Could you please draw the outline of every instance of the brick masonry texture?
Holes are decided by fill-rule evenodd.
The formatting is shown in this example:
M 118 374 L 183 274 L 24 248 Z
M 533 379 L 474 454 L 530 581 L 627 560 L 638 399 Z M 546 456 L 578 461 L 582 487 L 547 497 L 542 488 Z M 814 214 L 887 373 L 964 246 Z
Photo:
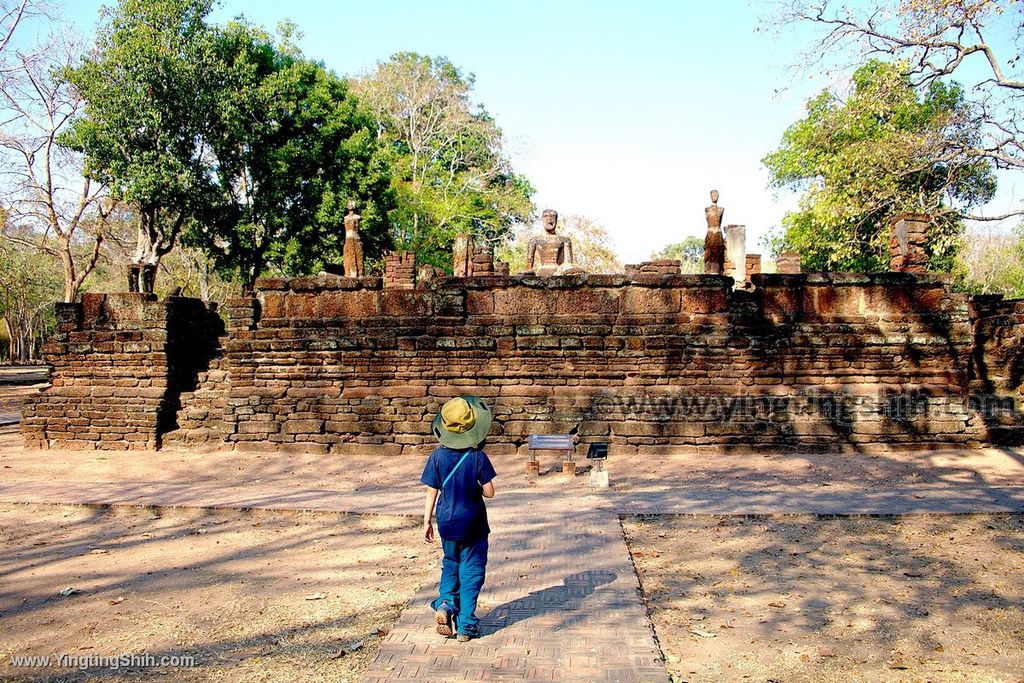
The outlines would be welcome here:
M 46 360 L 52 365 L 52 386 L 28 402 L 21 425 L 26 444 L 31 447 L 79 449 L 134 450 L 159 448 L 162 434 L 174 429 L 181 408 L 180 397 L 214 353 L 218 334 L 224 329 L 218 316 L 197 300 L 177 297 L 159 302 L 153 294 L 120 294 L 84 294 L 80 304 L 56 304 L 57 332 L 43 349 Z
M 55 384 L 28 407 L 22 429 L 29 445 L 113 448 L 154 447 L 163 443 L 224 446 L 245 450 L 396 454 L 421 453 L 435 446 L 429 423 L 445 399 L 462 394 L 477 394 L 490 404 L 496 417 L 487 448 L 496 454 L 523 452 L 530 433 L 574 433 L 582 442 L 608 440 L 617 453 L 648 453 L 694 448 L 720 451 L 772 449 L 874 451 L 901 448 L 974 445 L 1008 437 L 1017 427 L 1018 381 L 1012 379 L 1020 342 L 1021 303 L 952 293 L 940 275 L 753 274 L 753 291 L 736 291 L 727 277 L 649 272 L 621 275 L 438 277 L 421 289 L 386 287 L 380 278 L 319 277 L 259 280 L 256 297 L 229 299 L 224 308 L 229 327 L 223 340 L 202 303 L 182 298 L 161 302 L 114 295 L 61 307 L 59 333 L 46 348 Z
M 984 416 L 987 430 L 986 439 L 990 442 L 1005 445 L 1024 445 L 1024 420 L 1020 419 L 1019 409 L 1024 399 L 1024 300 L 1005 300 L 998 296 L 975 296 L 971 302 L 971 316 L 974 321 L 974 348 L 970 388 L 972 399 Z

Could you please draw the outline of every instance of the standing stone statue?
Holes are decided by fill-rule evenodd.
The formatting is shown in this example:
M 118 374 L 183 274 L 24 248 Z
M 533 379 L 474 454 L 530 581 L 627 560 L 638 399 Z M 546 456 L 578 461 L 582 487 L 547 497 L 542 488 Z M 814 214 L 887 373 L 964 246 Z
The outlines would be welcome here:
M 364 273 L 364 259 L 363 248 L 359 232 L 361 217 L 355 211 L 356 204 L 353 200 L 347 204 L 348 211 L 344 221 L 346 235 L 343 250 L 344 276 L 349 277 L 362 277 Z
M 571 239 L 556 234 L 558 212 L 547 208 L 542 214 L 542 221 L 545 233 L 530 240 L 528 248 L 527 261 L 527 271 L 533 272 L 538 275 L 559 275 L 582 272 L 575 264 Z
M 468 277 L 472 275 L 473 265 L 473 255 L 474 249 L 473 236 L 467 232 L 456 236 L 453 242 L 453 277 Z
M 712 204 L 704 209 L 707 223 L 707 232 L 704 244 L 704 255 L 705 273 L 720 275 L 724 273 L 725 251 L 725 243 L 721 229 L 721 225 L 724 209 L 717 205 L 719 194 L 717 190 L 712 190 L 710 194 Z
M 928 258 L 926 247 L 927 239 L 931 218 L 928 214 L 912 213 L 904 213 L 891 218 L 890 259 L 890 271 L 922 273 L 927 272 Z

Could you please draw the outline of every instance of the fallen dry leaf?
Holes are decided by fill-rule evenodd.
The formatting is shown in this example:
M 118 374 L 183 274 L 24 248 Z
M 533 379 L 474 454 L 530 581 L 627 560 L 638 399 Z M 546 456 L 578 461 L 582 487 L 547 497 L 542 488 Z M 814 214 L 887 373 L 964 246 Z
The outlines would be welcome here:
M 686 629 L 688 633 L 698 636 L 702 638 L 716 638 L 717 634 L 715 633 L 696 628 L 690 628 Z
M 357 651 L 363 647 L 363 641 L 354 641 L 347 644 L 342 650 L 343 654 L 350 654 L 353 652 Z

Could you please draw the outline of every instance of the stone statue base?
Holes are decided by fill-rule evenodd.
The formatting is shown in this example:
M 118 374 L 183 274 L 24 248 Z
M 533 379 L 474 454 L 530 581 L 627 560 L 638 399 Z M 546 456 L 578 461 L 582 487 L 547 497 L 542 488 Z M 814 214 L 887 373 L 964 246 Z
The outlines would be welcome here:
M 564 263 L 556 266 L 550 265 L 543 265 L 535 268 L 532 273 L 538 276 L 554 276 L 584 274 L 587 271 L 574 264 Z

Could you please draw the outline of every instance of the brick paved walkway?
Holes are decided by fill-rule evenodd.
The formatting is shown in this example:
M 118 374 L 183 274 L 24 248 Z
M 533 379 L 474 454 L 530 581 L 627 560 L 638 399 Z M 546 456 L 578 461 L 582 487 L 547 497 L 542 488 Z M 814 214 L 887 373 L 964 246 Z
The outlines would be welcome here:
M 482 616 L 480 639 L 464 644 L 438 637 L 427 602 L 437 595 L 435 581 L 422 588 L 384 641 L 374 665 L 363 679 L 369 681 L 431 680 L 656 681 L 668 680 L 617 516 L 596 510 L 553 510 L 554 506 L 539 504 L 531 510 L 515 505 L 493 505 L 490 563 L 479 611 Z
M 488 575 L 480 602 L 482 637 L 465 645 L 437 636 L 428 605 L 438 587 L 433 580 L 422 587 L 382 643 L 379 655 L 365 676 L 366 681 L 430 680 L 666 681 L 667 676 L 619 523 L 620 514 L 787 514 L 791 513 L 860 514 L 1024 511 L 1024 482 L 1015 469 L 1021 460 L 1018 452 L 959 455 L 955 467 L 945 466 L 950 480 L 880 485 L 881 478 L 854 486 L 836 483 L 799 484 L 776 475 L 716 485 L 710 472 L 698 485 L 664 478 L 621 483 L 600 493 L 550 474 L 535 487 L 515 475 L 503 478 L 498 497 L 489 503 L 492 530 Z M 382 469 L 377 461 L 366 476 L 356 478 L 350 464 L 343 476 L 324 476 L 324 463 L 216 454 L 198 459 L 170 454 L 139 455 L 51 452 L 36 455 L 0 448 L 0 502 L 106 504 L 246 508 L 421 515 L 422 489 L 416 483 L 418 464 L 398 460 Z

